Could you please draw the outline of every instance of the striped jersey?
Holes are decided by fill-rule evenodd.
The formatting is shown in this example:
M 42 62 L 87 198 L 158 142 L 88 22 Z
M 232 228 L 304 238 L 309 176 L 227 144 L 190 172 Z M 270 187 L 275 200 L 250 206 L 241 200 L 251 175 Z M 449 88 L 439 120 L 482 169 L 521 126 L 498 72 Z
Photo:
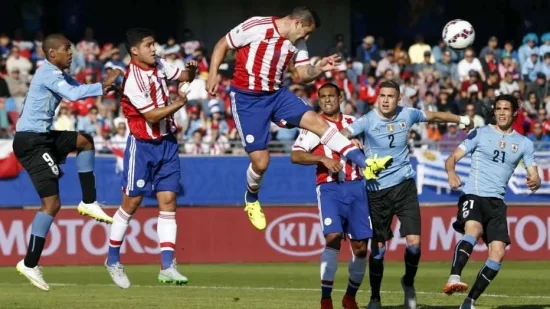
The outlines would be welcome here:
M 345 157 L 341 157 L 339 153 L 333 151 L 328 147 L 320 142 L 320 137 L 313 133 L 304 129 L 301 129 L 300 134 L 295 142 L 293 146 L 293 151 L 302 151 L 311 153 L 316 155 L 325 156 L 332 159 L 339 160 L 344 168 L 339 173 L 330 173 L 326 167 L 321 163 L 317 164 L 316 173 L 316 185 L 324 183 L 339 181 L 340 182 L 358 180 L 362 179 L 362 175 L 359 167 L 354 164 L 351 160 L 347 160 Z M 331 127 L 337 128 L 338 132 L 354 123 L 355 117 L 347 115 L 341 115 L 340 120 L 335 122 L 321 114 Z
M 182 70 L 157 56 L 157 65 L 153 68 L 144 68 L 139 66 L 135 63 L 131 62 L 126 72 L 122 88 L 122 92 L 121 105 L 128 122 L 130 133 L 138 139 L 147 140 L 157 139 L 176 132 L 177 126 L 172 115 L 154 124 L 146 121 L 142 114 L 157 108 L 163 107 L 169 104 L 168 91 L 166 80 L 175 80 L 179 78 Z
M 228 44 L 231 49 L 237 49 L 235 68 L 232 83 L 233 86 L 245 90 L 256 92 L 260 92 L 264 91 L 271 92 L 278 90 L 281 86 L 283 79 L 284 73 L 288 66 L 290 61 L 294 60 L 295 66 L 301 66 L 309 63 L 309 57 L 305 41 L 303 39 L 298 41 L 294 44 L 287 39 L 281 36 L 275 23 L 276 17 L 252 17 L 232 29 L 225 37 Z

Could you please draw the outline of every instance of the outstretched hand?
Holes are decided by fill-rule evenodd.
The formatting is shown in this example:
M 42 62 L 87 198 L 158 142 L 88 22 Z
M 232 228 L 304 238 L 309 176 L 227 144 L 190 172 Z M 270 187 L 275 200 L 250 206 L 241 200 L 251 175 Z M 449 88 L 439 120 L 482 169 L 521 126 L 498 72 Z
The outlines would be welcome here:
M 324 72 L 331 71 L 335 69 L 341 64 L 341 57 L 336 54 L 330 56 L 322 58 L 319 63 L 318 65 L 320 69 Z

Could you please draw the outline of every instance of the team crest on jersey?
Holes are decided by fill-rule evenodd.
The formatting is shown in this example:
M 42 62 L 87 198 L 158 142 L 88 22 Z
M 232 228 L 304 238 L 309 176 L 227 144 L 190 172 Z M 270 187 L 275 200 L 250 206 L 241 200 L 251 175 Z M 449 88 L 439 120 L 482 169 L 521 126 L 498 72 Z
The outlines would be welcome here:
M 391 133 L 395 132 L 394 131 L 394 124 L 388 124 L 387 127 L 387 131 Z
M 506 142 L 504 140 L 500 140 L 499 145 L 500 148 L 503 149 L 506 147 Z
M 512 144 L 512 150 L 514 153 L 518 151 L 519 147 L 519 145 L 517 144 Z
M 404 121 L 403 120 L 400 124 L 400 128 L 403 130 L 405 130 L 407 126 L 406 122 Z

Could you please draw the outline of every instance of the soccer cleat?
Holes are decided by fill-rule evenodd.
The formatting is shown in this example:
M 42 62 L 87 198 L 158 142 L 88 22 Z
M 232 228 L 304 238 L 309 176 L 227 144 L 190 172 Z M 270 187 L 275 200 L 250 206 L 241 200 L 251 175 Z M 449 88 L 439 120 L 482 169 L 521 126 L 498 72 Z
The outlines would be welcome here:
M 246 201 L 246 194 L 248 193 L 245 193 L 245 200 L 246 206 L 243 210 L 248 213 L 248 215 L 249 219 L 254 226 L 255 227 L 259 230 L 263 230 L 266 228 L 267 222 L 266 224 L 266 219 L 260 204 L 259 201 L 256 201 L 251 203 Z
M 447 295 L 451 295 L 456 292 L 458 293 L 462 293 L 468 290 L 468 286 L 467 284 L 460 281 L 460 276 L 456 275 L 451 275 L 448 281 L 443 288 L 443 290 Z
M 354 296 L 346 295 L 345 294 L 342 300 L 342 308 L 345 309 L 359 309 L 359 308 L 356 301 Z
M 416 309 L 417 302 L 415 289 L 414 286 L 405 286 L 404 283 L 404 278 L 401 278 L 401 283 L 404 293 L 404 308 L 407 309 Z
M 183 284 L 187 284 L 188 282 L 188 278 L 181 274 L 177 269 L 177 264 L 175 260 L 173 260 L 172 265 L 168 268 L 160 270 L 158 277 L 158 281 L 162 283 L 182 285 Z
M 113 218 L 107 215 L 103 210 L 100 204 L 96 201 L 96 202 L 88 204 L 81 201 L 77 209 L 79 214 L 86 216 L 93 217 L 96 221 L 110 224 L 113 222 Z
M 376 299 L 371 299 L 368 304 L 367 307 L 367 309 L 380 309 L 382 308 L 380 300 Z
M 367 158 L 366 163 L 366 167 L 363 172 L 365 177 L 367 180 L 371 180 L 376 179 L 377 175 L 383 170 L 390 166 L 393 160 L 392 156 L 387 156 L 379 158 L 377 154 L 376 154 L 371 158 Z
M 326 299 L 321 299 L 321 309 L 331 309 L 335 308 L 333 306 L 332 299 L 328 298 L 324 298 Z
M 459 308 L 460 309 L 475 309 L 474 302 L 474 300 L 469 298 L 466 298 L 463 303 Z
M 118 262 L 112 265 L 108 265 L 106 260 L 105 262 L 105 266 L 113 281 L 119 288 L 126 289 L 130 287 L 130 282 L 126 274 L 125 273 L 123 265 L 119 263 Z
M 44 291 L 49 291 L 49 286 L 45 281 L 43 277 L 43 275 L 39 266 L 36 266 L 33 268 L 26 267 L 24 264 L 24 260 L 21 260 L 21 261 L 17 263 L 16 268 L 17 271 L 28 279 L 32 285 Z

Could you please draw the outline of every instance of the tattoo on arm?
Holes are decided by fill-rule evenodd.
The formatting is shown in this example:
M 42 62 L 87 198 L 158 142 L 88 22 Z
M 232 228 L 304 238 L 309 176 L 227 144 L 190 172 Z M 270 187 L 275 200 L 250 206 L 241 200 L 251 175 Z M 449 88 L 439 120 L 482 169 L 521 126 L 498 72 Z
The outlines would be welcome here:
M 340 131 L 341 134 L 345 136 L 345 137 L 349 139 L 350 138 L 352 137 L 352 134 L 348 129 L 344 129 Z
M 309 66 L 306 73 L 307 73 L 308 77 L 311 78 L 317 77 L 320 73 L 320 71 L 317 67 L 312 65 L 313 66 Z

